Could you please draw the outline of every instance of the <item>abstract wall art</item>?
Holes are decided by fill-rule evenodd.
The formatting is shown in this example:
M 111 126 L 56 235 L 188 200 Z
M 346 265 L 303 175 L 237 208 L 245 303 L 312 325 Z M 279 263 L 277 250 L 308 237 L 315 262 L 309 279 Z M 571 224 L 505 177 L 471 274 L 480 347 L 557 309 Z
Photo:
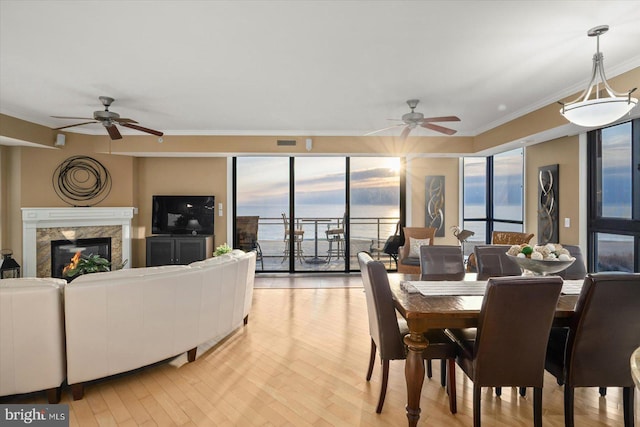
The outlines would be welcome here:
M 538 180 L 538 234 L 539 244 L 554 243 L 559 242 L 559 209 L 558 174 L 559 164 L 551 165 L 539 167 Z
M 436 227 L 435 237 L 440 237 L 444 236 L 445 226 L 445 176 L 426 176 L 426 204 L 425 227 Z

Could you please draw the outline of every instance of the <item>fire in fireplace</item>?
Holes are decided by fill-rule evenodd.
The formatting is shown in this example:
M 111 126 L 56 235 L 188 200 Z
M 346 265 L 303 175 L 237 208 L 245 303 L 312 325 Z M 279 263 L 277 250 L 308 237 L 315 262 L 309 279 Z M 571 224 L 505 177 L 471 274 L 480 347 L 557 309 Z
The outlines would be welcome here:
M 63 273 L 66 267 L 77 261 L 82 255 L 99 255 L 107 260 L 111 261 L 111 237 L 102 237 L 100 238 L 90 238 L 73 240 L 55 240 L 51 241 L 51 276 L 57 278 L 64 278 Z

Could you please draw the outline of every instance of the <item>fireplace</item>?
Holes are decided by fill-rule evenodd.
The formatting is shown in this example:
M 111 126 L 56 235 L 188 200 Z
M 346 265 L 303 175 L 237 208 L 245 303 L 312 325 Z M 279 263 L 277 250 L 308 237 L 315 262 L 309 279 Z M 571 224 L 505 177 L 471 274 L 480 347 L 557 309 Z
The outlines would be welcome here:
M 52 254 L 50 241 L 55 240 L 63 240 L 76 241 L 82 239 L 111 237 L 111 262 L 119 265 L 131 259 L 132 229 L 132 219 L 138 209 L 131 207 L 74 207 L 72 208 L 22 208 L 23 232 L 23 244 L 22 273 L 24 277 L 51 277 L 51 258 Z M 124 268 L 129 268 L 130 261 Z
M 63 271 L 65 267 L 71 263 L 73 258 L 79 256 L 99 255 L 111 262 L 111 237 L 103 237 L 101 238 L 91 238 L 72 240 L 51 240 L 51 277 L 58 278 L 63 278 Z

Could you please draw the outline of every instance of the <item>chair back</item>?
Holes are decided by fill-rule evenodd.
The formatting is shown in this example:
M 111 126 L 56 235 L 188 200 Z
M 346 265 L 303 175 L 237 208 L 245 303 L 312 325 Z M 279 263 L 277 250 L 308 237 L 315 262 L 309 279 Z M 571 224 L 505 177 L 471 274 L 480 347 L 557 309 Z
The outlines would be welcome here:
M 509 249 L 511 245 L 479 245 L 474 248 L 478 274 L 476 280 L 486 280 L 492 277 L 515 276 L 520 276 L 522 271 L 518 264 L 507 256 L 506 253 Z
M 410 252 L 411 247 L 411 239 L 430 239 L 429 245 L 433 245 L 435 236 L 436 228 L 434 227 L 403 227 L 404 245 L 399 248 L 399 255 L 401 259 L 408 257 Z
M 566 371 L 565 376 L 567 384 L 579 387 L 595 386 L 600 387 L 634 387 L 629 362 L 631 354 L 640 344 L 640 273 L 597 273 L 586 276 L 576 308 L 568 338 L 565 359 Z
M 258 228 L 259 216 L 238 216 L 236 219 L 236 238 L 237 240 L 236 247 L 244 251 L 249 251 L 257 249 L 258 233 Z
M 492 244 L 501 244 L 508 245 L 523 244 L 527 244 L 534 237 L 533 233 L 514 232 L 506 231 L 492 231 Z
M 579 246 L 571 245 L 562 245 L 562 247 L 568 250 L 572 257 L 575 257 L 575 261 L 566 269 L 557 274 L 562 277 L 566 280 L 584 280 L 587 274 L 587 272 L 584 258 L 583 258 L 581 250 Z
M 396 313 L 385 267 L 383 263 L 373 260 L 369 253 L 363 251 L 358 253 L 358 259 L 366 297 L 367 309 L 371 337 L 378 348 L 382 359 L 391 360 L 405 359 L 406 353 L 402 337 L 398 324 Z
M 506 386 L 543 387 L 544 367 L 548 339 L 563 282 L 561 278 L 554 276 L 546 277 L 506 277 L 489 279 L 479 317 L 474 352 L 475 365 L 473 381 L 479 386 Z
M 461 246 L 436 245 L 420 246 L 420 252 L 421 280 L 460 280 L 464 279 L 465 273 L 465 269 Z

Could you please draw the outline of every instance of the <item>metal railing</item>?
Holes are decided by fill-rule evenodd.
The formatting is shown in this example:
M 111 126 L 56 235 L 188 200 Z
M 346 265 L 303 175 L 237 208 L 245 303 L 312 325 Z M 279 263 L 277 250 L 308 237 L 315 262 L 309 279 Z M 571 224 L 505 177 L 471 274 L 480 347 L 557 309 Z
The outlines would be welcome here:
M 358 270 L 357 253 L 362 250 L 373 251 L 376 257 L 388 263 L 388 268 L 393 269 L 395 265 L 389 256 L 374 249 L 382 246 L 389 236 L 394 234 L 399 218 L 395 217 L 349 217 L 349 234 L 343 237 L 349 246 L 350 260 L 350 269 Z M 260 217 L 258 221 L 258 240 L 266 270 L 284 270 L 289 268 L 285 261 L 289 256 L 285 254 L 285 227 L 282 217 Z M 323 217 L 319 216 L 314 218 L 306 217 L 297 217 L 293 219 L 295 229 L 304 231 L 301 246 L 304 258 L 316 256 L 329 260 L 328 253 L 330 241 L 325 231 L 334 228 L 343 228 L 343 217 Z M 327 263 L 312 264 L 303 262 L 296 264 L 296 270 L 304 271 L 343 270 L 345 259 L 332 257 Z M 316 225 L 312 219 L 322 219 L 317 223 L 317 237 L 315 231 Z

